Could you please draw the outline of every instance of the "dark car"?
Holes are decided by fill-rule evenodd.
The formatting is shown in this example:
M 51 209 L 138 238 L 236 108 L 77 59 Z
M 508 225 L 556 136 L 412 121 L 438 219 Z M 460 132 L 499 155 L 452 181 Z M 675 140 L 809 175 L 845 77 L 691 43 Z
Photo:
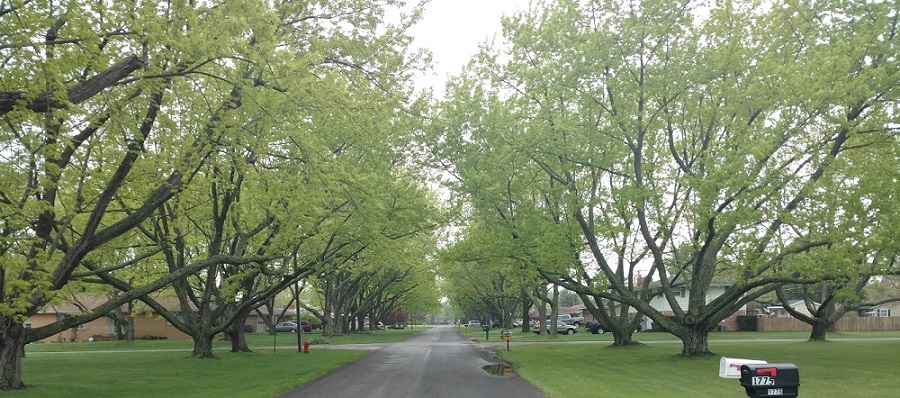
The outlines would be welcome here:
M 585 330 L 593 334 L 603 334 L 608 329 L 604 327 L 598 322 L 594 321 L 590 321 L 585 323 Z

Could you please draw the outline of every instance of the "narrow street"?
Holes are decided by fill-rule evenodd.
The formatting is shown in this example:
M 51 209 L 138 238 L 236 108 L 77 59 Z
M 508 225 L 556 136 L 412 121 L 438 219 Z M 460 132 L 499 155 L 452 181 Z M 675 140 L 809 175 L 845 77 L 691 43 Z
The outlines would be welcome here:
M 390 344 L 343 368 L 282 395 L 283 398 L 316 397 L 322 396 L 337 397 L 411 398 L 422 397 L 436 398 L 445 397 L 498 397 L 537 398 L 545 396 L 514 373 L 503 375 L 492 375 L 482 368 L 488 365 L 499 364 L 500 360 L 494 357 L 492 352 L 477 343 L 471 342 L 450 326 L 439 326 L 420 333 L 402 342 Z

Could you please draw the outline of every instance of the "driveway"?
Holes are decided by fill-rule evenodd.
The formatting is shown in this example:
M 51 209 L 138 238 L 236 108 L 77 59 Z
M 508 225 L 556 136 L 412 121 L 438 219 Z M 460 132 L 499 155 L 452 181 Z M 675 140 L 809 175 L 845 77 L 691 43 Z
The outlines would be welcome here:
M 488 365 L 503 363 L 490 350 L 475 342 L 471 342 L 449 325 L 431 328 L 404 341 L 387 345 L 343 368 L 282 395 L 283 398 L 296 397 L 357 397 L 410 398 L 427 397 L 432 398 L 483 397 L 543 398 L 544 394 L 513 373 L 502 375 L 492 375 L 482 368 Z

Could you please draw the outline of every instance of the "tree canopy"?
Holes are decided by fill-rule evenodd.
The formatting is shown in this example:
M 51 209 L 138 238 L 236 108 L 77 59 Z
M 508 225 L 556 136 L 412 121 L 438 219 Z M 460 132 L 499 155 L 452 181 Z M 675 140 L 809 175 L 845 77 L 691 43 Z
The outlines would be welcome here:
M 802 283 L 821 279 L 824 270 L 846 272 L 853 268 L 846 253 L 862 254 L 870 243 L 885 251 L 886 259 L 865 272 L 884 273 L 897 255 L 896 247 L 882 236 L 896 233 L 893 189 L 868 184 L 870 178 L 895 187 L 898 180 L 898 9 L 893 2 L 792 1 L 762 6 L 756 2 L 564 0 L 548 2 L 503 20 L 508 49 L 487 47 L 450 86 L 444 112 L 427 139 L 459 179 L 458 185 L 477 207 L 503 209 L 528 203 L 541 211 L 521 216 L 576 224 L 591 260 L 536 264 L 546 278 L 571 290 L 631 306 L 683 339 L 685 356 L 705 355 L 707 332 L 751 300 L 774 289 L 781 282 Z M 675 317 L 649 306 L 649 297 L 661 293 Z M 720 296 L 706 299 L 711 285 L 726 282 L 730 287 Z M 830 252 L 829 260 L 808 261 L 812 252 Z M 520 219 L 515 231 L 523 234 L 535 228 Z M 686 302 L 677 300 L 680 286 L 690 290 Z M 521 176 L 543 184 L 510 184 Z M 579 258 L 580 244 L 573 244 L 572 258 Z M 516 167 L 506 167 L 504 160 L 516 158 Z M 855 168 L 856 162 L 867 162 L 869 168 Z M 654 280 L 661 290 L 649 289 Z
M 410 76 L 422 66 L 420 54 L 410 51 L 406 28 L 417 20 L 421 6 L 405 7 L 403 2 L 344 0 L 331 2 L 116 2 L 3 2 L 0 6 L 0 56 L 4 71 L 0 83 L 0 324 L 0 389 L 22 389 L 20 367 L 23 344 L 104 315 L 123 303 L 141 299 L 174 321 L 179 317 L 154 303 L 147 293 L 172 286 L 181 303 L 181 315 L 197 311 L 178 325 L 205 341 L 240 314 L 223 312 L 240 300 L 234 311 L 242 312 L 332 258 L 406 236 L 428 235 L 436 222 L 431 200 L 406 156 L 407 134 L 419 124 Z M 57 296 L 73 280 L 103 282 L 123 292 L 94 310 L 40 328 L 25 330 L 21 323 Z M 387 12 L 402 12 L 396 23 L 387 23 Z

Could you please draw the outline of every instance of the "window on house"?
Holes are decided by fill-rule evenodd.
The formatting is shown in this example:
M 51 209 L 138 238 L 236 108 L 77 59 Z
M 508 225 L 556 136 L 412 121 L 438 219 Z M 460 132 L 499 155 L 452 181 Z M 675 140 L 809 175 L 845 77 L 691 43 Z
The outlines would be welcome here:
M 681 287 L 680 290 L 680 296 L 681 298 L 685 298 L 686 296 L 686 289 L 685 287 Z
M 881 317 L 890 317 L 890 309 L 879 309 L 878 312 L 878 316 Z
M 77 326 L 77 329 L 80 330 L 84 330 L 86 329 L 86 325 L 85 324 L 81 324 Z
M 176 319 L 181 322 L 184 322 L 184 317 L 183 313 L 180 313 L 180 312 L 175 315 Z M 166 320 L 165 323 L 166 326 L 173 326 L 173 324 L 168 320 Z
M 24 322 L 23 325 L 24 328 L 27 329 L 31 329 L 32 327 L 32 323 L 30 322 Z

